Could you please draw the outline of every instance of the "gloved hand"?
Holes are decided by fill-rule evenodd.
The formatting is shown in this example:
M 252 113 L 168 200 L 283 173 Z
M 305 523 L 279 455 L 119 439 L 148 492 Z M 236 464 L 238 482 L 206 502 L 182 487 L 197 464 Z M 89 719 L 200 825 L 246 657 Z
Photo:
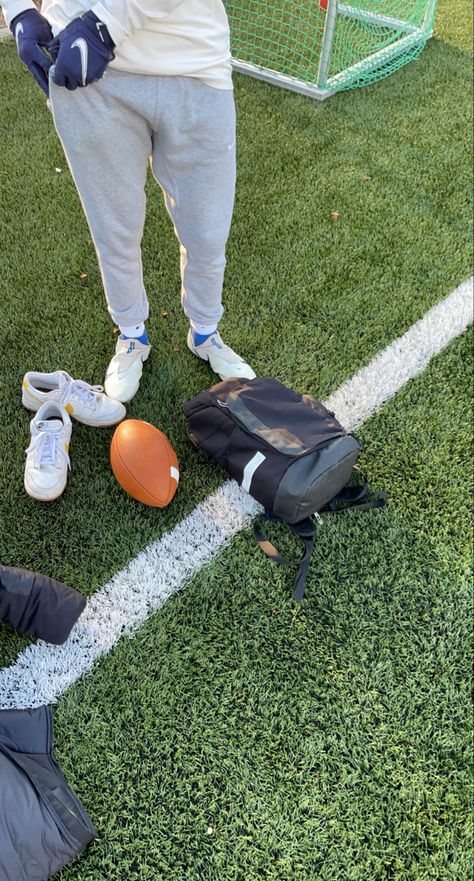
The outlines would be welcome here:
M 48 44 L 48 48 L 55 62 L 53 77 L 56 84 L 65 87 L 70 90 L 85 86 L 102 77 L 109 62 L 115 57 L 113 52 L 115 45 L 106 27 L 91 10 L 83 16 L 75 19 Z
M 53 38 L 52 30 L 47 20 L 36 9 L 27 9 L 16 16 L 10 23 L 10 28 L 15 38 L 19 57 L 23 61 L 43 90 L 48 94 L 48 71 L 52 64 L 51 60 L 41 47 L 45 47 Z

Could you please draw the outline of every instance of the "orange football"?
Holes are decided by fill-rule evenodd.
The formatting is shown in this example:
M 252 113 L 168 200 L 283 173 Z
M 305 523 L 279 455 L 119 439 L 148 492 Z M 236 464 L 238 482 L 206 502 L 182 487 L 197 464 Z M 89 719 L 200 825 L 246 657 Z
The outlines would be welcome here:
M 179 465 L 175 452 L 166 436 L 154 426 L 141 420 L 128 419 L 121 422 L 116 429 L 111 442 L 110 459 L 114 476 L 128 495 L 147 505 L 157 507 L 164 507 L 170 503 L 177 489 L 179 478 Z

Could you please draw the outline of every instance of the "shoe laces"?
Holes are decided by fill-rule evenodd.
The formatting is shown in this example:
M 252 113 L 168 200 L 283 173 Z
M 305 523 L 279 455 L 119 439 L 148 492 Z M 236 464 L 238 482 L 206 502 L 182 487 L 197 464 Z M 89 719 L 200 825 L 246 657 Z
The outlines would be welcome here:
M 64 442 L 59 431 L 41 431 L 42 422 L 35 424 L 39 431 L 25 451 L 27 455 L 34 452 L 35 463 L 36 467 L 49 466 L 59 467 L 60 463 L 61 457 L 65 459 L 68 467 L 70 470 L 70 458 L 64 446 Z
M 97 402 L 97 397 L 105 391 L 102 385 L 91 385 L 84 381 L 77 379 L 73 379 L 66 374 L 67 379 L 61 392 L 60 399 L 61 404 L 65 407 L 72 398 L 78 400 L 90 408 L 95 409 Z

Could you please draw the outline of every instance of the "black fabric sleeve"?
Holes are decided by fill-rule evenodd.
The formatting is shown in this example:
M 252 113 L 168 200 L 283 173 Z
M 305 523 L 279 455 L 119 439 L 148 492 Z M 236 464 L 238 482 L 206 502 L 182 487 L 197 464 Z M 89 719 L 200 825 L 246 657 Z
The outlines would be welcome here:
M 0 566 L 0 620 L 6 621 L 17 631 L 40 638 L 55 644 L 62 644 L 67 638 L 73 626 L 86 605 L 86 598 L 73 589 L 49 577 L 27 570 L 11 567 Z

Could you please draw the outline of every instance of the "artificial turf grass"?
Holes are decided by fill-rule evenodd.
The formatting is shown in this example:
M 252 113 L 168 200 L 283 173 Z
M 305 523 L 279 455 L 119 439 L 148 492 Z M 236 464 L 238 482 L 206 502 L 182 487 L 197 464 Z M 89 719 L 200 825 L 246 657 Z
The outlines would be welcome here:
M 60 762 L 98 824 L 101 839 L 61 877 L 70 881 L 112 881 L 116 879 L 185 881 L 306 881 L 318 878 L 327 881 L 464 881 L 468 876 L 470 856 L 468 780 L 472 715 L 469 692 L 472 639 L 470 624 L 470 420 L 466 402 L 471 386 L 464 366 L 471 353 L 472 330 L 448 349 L 363 428 L 363 465 L 390 493 L 387 510 L 328 519 L 320 531 L 304 604 L 297 609 L 291 599 L 290 578 L 262 556 L 247 530 L 195 577 L 185 593 L 169 601 L 132 640 L 124 641 L 86 677 L 66 693 L 55 711 Z
M 434 41 L 415 64 L 375 87 L 318 104 L 237 76 L 236 95 L 239 114 L 239 179 L 226 282 L 225 335 L 258 369 L 323 398 L 470 272 L 469 212 L 466 197 L 470 166 L 462 140 L 471 108 L 462 88 L 467 82 L 468 58 L 454 46 Z M 215 380 L 212 374 L 193 360 L 185 348 L 185 322 L 179 311 L 177 249 L 157 186 L 148 186 L 149 212 L 144 242 L 145 269 L 152 302 L 151 332 L 155 346 L 139 393 L 128 412 L 155 423 L 171 437 L 181 459 L 184 481 L 172 507 L 157 515 L 124 498 L 108 470 L 109 431 L 100 435 L 77 427 L 71 445 L 73 468 L 65 496 L 53 506 L 42 507 L 26 498 L 22 488 L 23 450 L 28 438 L 28 416 L 18 407 L 21 374 L 29 368 L 54 369 L 60 365 L 92 382 L 100 381 L 115 340 L 103 304 L 97 267 L 86 224 L 41 92 L 18 65 L 12 41 L 0 47 L 2 71 L 2 126 L 5 132 L 2 191 L 4 208 L 3 247 L 7 258 L 2 279 L 2 394 L 5 420 L 0 551 L 5 561 L 40 568 L 90 593 L 148 542 L 170 527 L 222 480 L 219 471 L 199 458 L 185 439 L 181 402 Z M 440 35 L 465 39 L 459 6 L 450 7 L 440 24 Z M 339 222 L 329 215 L 340 209 Z
M 459 639 L 466 621 L 461 592 L 447 602 L 452 580 L 459 577 L 458 544 L 452 545 L 453 535 L 460 546 L 466 534 L 457 526 L 450 537 L 451 525 L 442 508 L 451 497 L 449 483 L 438 500 L 429 491 L 429 514 L 434 533 L 440 528 L 443 544 L 432 534 L 422 556 L 434 568 L 441 559 L 441 582 L 430 579 L 430 571 L 419 576 L 411 544 L 406 557 L 391 555 L 388 560 L 401 569 L 404 602 L 399 603 L 400 619 L 392 602 L 390 620 L 400 626 L 401 673 L 383 657 L 379 663 L 380 679 L 367 677 L 367 684 L 374 683 L 373 698 L 366 711 L 356 695 L 342 704 L 349 717 L 349 726 L 337 702 L 319 740 L 315 738 L 313 752 L 317 761 L 325 748 L 329 755 L 327 765 L 310 772 L 311 779 L 319 772 L 321 798 L 328 811 L 315 817 L 311 807 L 298 800 L 298 781 L 286 791 L 285 763 L 289 752 L 296 749 L 291 737 L 282 740 L 267 764 L 268 774 L 259 763 L 266 742 L 258 753 L 258 734 L 264 732 L 269 710 L 258 712 L 267 683 L 257 679 L 258 702 L 246 689 L 246 676 L 235 675 L 242 699 L 236 704 L 232 689 L 222 709 L 231 708 L 226 719 L 221 719 L 212 745 L 213 749 L 224 731 L 236 726 L 236 736 L 245 729 L 241 766 L 235 758 L 228 767 L 207 769 L 199 742 L 183 766 L 189 748 L 184 733 L 188 722 L 187 703 L 198 717 L 200 706 L 193 710 L 193 702 L 203 680 L 207 683 L 214 670 L 219 671 L 215 636 L 209 654 L 196 667 L 195 679 L 183 665 L 190 631 L 178 632 L 175 647 L 177 658 L 169 673 L 182 673 L 184 694 L 179 693 L 179 714 L 171 698 L 181 683 L 169 680 L 163 693 L 162 680 L 143 676 L 143 667 L 136 657 L 144 652 L 150 665 L 161 665 L 167 649 L 166 634 L 177 632 L 168 615 L 185 616 L 196 632 L 191 632 L 193 653 L 206 644 L 207 625 L 221 615 L 220 591 L 227 599 L 229 591 L 248 588 L 246 573 L 253 592 L 248 597 L 248 603 L 223 604 L 220 647 L 228 639 L 223 625 L 236 621 L 228 654 L 222 658 L 228 664 L 246 652 L 250 656 L 249 643 L 254 644 L 255 665 L 267 658 L 267 645 L 273 650 L 269 660 L 279 653 L 287 661 L 293 689 L 320 642 L 320 632 L 307 631 L 307 641 L 292 640 L 293 611 L 290 604 L 269 622 L 282 629 L 278 638 L 273 628 L 264 642 L 260 615 L 256 634 L 254 622 L 257 590 L 261 598 L 276 588 L 283 603 L 288 601 L 288 577 L 274 569 L 269 577 L 268 563 L 253 550 L 248 536 L 240 536 L 227 555 L 220 557 L 212 581 L 207 571 L 192 587 L 190 593 L 164 610 L 143 634 L 143 642 L 123 647 L 109 660 L 90 679 L 67 697 L 68 707 L 58 729 L 61 757 L 103 832 L 103 841 L 66 876 L 97 881 L 103 878 L 156 877 L 160 858 L 170 870 L 164 877 L 206 878 L 211 872 L 220 880 L 233 870 L 239 879 L 245 875 L 239 869 L 250 858 L 252 873 L 267 859 L 258 877 L 262 877 L 271 856 L 273 877 L 279 881 L 296 866 L 301 877 L 323 877 L 330 871 L 335 878 L 366 877 L 407 878 L 466 878 L 469 865 L 465 851 L 455 841 L 456 822 L 462 832 L 465 791 L 457 756 L 463 731 L 460 727 L 464 696 L 455 691 L 464 684 L 458 649 L 452 651 L 453 638 Z M 468 114 L 467 92 L 468 60 L 451 45 L 441 45 L 439 41 L 431 45 L 417 63 L 393 79 L 356 96 L 338 96 L 338 107 L 329 104 L 318 110 L 309 102 L 236 77 L 236 93 L 241 121 L 238 201 L 228 260 L 226 324 L 233 344 L 280 377 L 322 397 L 380 348 L 471 271 L 467 231 L 469 220 L 466 203 L 468 162 L 465 146 Z M 45 115 L 41 124 L 37 115 L 44 112 L 43 102 L 25 73 L 20 81 L 17 68 L 10 74 L 5 67 L 13 66 L 14 50 L 11 45 L 7 54 L 0 53 L 4 90 L 12 95 L 6 116 L 3 96 L 1 124 L 15 135 L 5 154 L 16 157 L 14 163 L 3 161 L 2 194 L 8 209 L 6 232 L 2 229 L 2 249 L 14 263 L 3 267 L 2 303 L 10 302 L 10 311 L 3 313 L 1 331 L 7 333 L 7 321 L 12 321 L 14 349 L 2 344 L 3 393 L 8 409 L 3 409 L 2 517 L 1 553 L 9 558 L 4 561 L 37 566 L 59 577 L 71 577 L 72 583 L 89 593 L 152 537 L 178 519 L 182 509 L 170 508 L 169 519 L 159 526 L 146 512 L 124 503 L 108 480 L 106 465 L 107 438 L 79 429 L 74 464 L 76 474 L 75 494 L 70 503 L 42 513 L 22 495 L 20 487 L 23 459 L 19 437 L 27 437 L 27 414 L 18 410 L 19 380 L 32 359 L 47 359 L 51 369 L 65 356 L 65 339 L 68 343 L 66 366 L 94 382 L 102 377 L 104 353 L 113 347 L 107 317 L 102 306 L 98 276 L 85 227 L 71 182 L 65 183 L 65 163 Z M 181 399 L 212 381 L 202 366 L 187 361 L 172 349 L 177 345 L 184 352 L 184 322 L 179 316 L 176 295 L 176 247 L 162 212 L 148 227 L 144 245 L 150 291 L 161 291 L 154 295 L 153 311 L 163 343 L 133 412 L 175 432 L 183 450 L 188 449 L 180 430 L 179 416 Z M 357 565 L 345 571 L 345 582 L 352 585 L 348 604 L 346 593 L 341 593 L 342 612 L 338 613 L 347 630 L 338 631 L 341 646 L 353 635 L 349 648 L 361 646 L 355 660 L 340 673 L 329 654 L 326 664 L 332 682 L 342 679 L 341 690 L 356 670 L 375 669 L 379 660 L 377 639 L 366 645 L 372 634 L 372 615 L 376 620 L 377 635 L 386 610 L 384 602 L 374 610 L 367 573 L 360 571 L 360 561 L 366 560 L 367 529 L 357 524 L 355 534 L 346 524 L 340 538 L 335 526 L 325 532 L 324 540 L 342 548 L 355 544 Z M 330 224 L 325 209 L 342 207 L 333 200 L 365 169 L 372 154 L 378 170 L 381 143 L 390 141 L 393 151 L 404 149 L 403 169 L 395 165 L 396 176 L 386 170 L 391 158 L 387 152 L 370 213 L 366 211 L 366 200 L 356 201 L 357 187 L 350 188 L 350 204 L 357 205 L 357 214 L 363 213 L 364 249 L 359 263 L 359 250 L 350 242 L 357 227 L 341 238 L 341 224 Z M 378 711 L 377 701 L 386 681 L 385 666 L 391 676 L 399 675 L 401 690 L 414 692 L 411 710 L 420 706 L 420 727 L 427 718 L 423 713 L 437 667 L 419 663 L 425 633 L 432 639 L 434 660 L 440 653 L 442 674 L 434 697 L 443 714 L 434 720 L 441 731 L 445 722 L 445 743 L 431 742 L 429 725 L 426 732 L 407 731 L 408 710 L 394 721 L 383 701 Z M 361 731 L 362 743 L 372 743 L 381 786 L 387 778 L 394 792 L 398 784 L 398 795 L 380 807 L 386 827 L 377 826 L 377 799 L 369 797 L 361 806 L 362 823 L 352 822 L 351 801 L 355 806 L 364 781 L 344 790 L 337 774 L 351 771 L 353 718 L 367 714 L 367 727 Z M 184 457 L 189 466 L 190 481 L 182 508 L 202 498 L 221 477 L 213 467 L 203 466 L 190 450 Z M 216 845 L 214 836 L 201 835 L 201 821 L 208 822 L 207 800 L 201 793 L 210 780 L 214 801 L 225 821 L 229 815 L 233 837 L 226 843 L 227 825 L 222 828 Z M 407 492 L 405 480 L 394 495 L 404 494 L 413 505 L 418 505 L 418 480 L 410 467 L 418 457 L 417 436 L 411 438 L 411 450 L 402 459 L 404 476 L 410 475 L 412 492 Z M 322 623 L 334 623 L 331 579 L 338 575 L 339 567 L 332 564 L 326 575 L 327 586 L 315 610 Z M 120 747 L 127 746 L 127 774 L 120 774 L 120 761 L 107 746 L 108 735 L 114 748 L 119 736 L 114 727 L 122 703 L 127 708 L 122 717 L 131 729 L 120 734 Z M 460 11 L 468 6 L 457 4 L 446 6 L 441 30 L 445 36 L 456 25 L 456 44 L 465 39 L 466 27 L 462 31 Z M 381 485 L 388 485 L 377 478 L 387 435 L 381 430 L 368 473 Z M 294 719 L 302 706 L 292 704 L 277 718 L 286 737 L 297 729 Z M 418 151 L 406 149 L 429 119 L 438 130 L 422 140 L 419 161 L 410 166 Z M 155 701 L 159 709 L 160 734 L 167 738 L 155 753 L 150 719 Z M 379 740 L 385 749 L 390 735 L 388 759 L 394 751 L 398 761 L 392 778 L 375 749 Z M 397 436 L 398 422 L 395 417 L 391 431 L 393 461 L 400 463 L 402 444 Z M 246 725 L 239 725 L 239 711 L 247 699 L 254 715 Z M 339 690 L 327 688 L 316 708 L 324 711 Z M 370 548 L 386 535 L 371 531 L 386 523 L 386 515 L 371 526 Z M 325 161 L 320 163 L 315 130 L 326 140 Z M 180 784 L 179 771 L 185 780 L 178 799 L 169 807 L 169 793 Z M 428 208 L 436 213 L 436 223 L 420 226 L 420 219 Z M 145 744 L 129 754 L 128 749 L 135 732 L 138 740 L 145 730 Z M 271 803 L 260 825 L 255 799 Z M 253 800 L 245 814 L 239 807 L 239 797 L 247 797 L 247 783 Z M 426 424 L 429 412 L 441 405 L 436 395 L 417 424 Z M 88 762 L 90 744 L 97 763 L 97 780 L 93 778 Z M 150 208 L 161 212 L 159 194 L 151 189 Z M 356 869 L 337 863 L 345 856 L 347 860 L 362 856 Z M 380 836 L 398 822 L 399 839 Z M 238 553 L 242 574 L 231 572 L 230 563 Z M 157 786 L 158 795 L 149 795 L 163 766 L 166 773 Z M 339 174 L 329 173 L 329 157 L 335 162 L 346 155 L 346 162 L 333 165 Z M 399 744 L 392 735 L 397 722 L 404 724 Z M 453 795 L 445 790 L 456 775 L 460 783 Z M 196 602 L 196 592 L 201 596 L 203 587 L 208 591 L 205 606 Z M 324 218 L 315 215 L 310 206 L 324 204 Z M 272 792 L 282 780 L 285 791 L 281 800 Z M 301 765 L 301 787 L 307 779 L 309 763 Z M 360 606 L 364 628 L 353 626 Z M 80 495 L 81 475 L 87 479 L 88 492 Z M 381 234 L 371 216 L 389 231 L 388 238 Z M 165 391 L 167 401 L 160 403 L 154 387 Z M 426 538 L 426 531 L 411 518 L 411 526 Z M 322 859 L 329 849 L 332 862 L 327 869 Z M 124 690 L 130 674 L 129 691 L 137 687 L 135 698 Z M 201 703 L 214 706 L 207 690 Z M 75 338 L 70 316 L 82 333 Z M 214 713 L 203 734 L 213 731 Z M 170 318 L 161 320 L 160 309 L 167 308 Z M 162 638 L 153 627 L 163 620 Z M 10 647 L 8 657 L 13 657 L 20 640 Z M 421 247 L 422 262 L 418 273 L 417 249 Z M 437 474 L 446 474 L 444 463 L 438 463 Z M 418 601 L 421 594 L 426 601 L 420 614 Z M 349 737 L 349 753 L 339 750 Z M 429 197 L 435 192 L 441 197 L 434 205 Z M 17 196 L 27 191 L 32 204 Z M 55 294 L 54 311 L 49 308 L 52 290 Z M 378 139 L 370 137 L 375 124 L 379 132 Z M 175 766 L 169 771 L 175 741 Z M 231 847 L 237 836 L 237 861 Z M 401 639 L 407 634 L 409 638 L 402 653 Z M 288 824 L 288 813 L 293 810 L 296 820 Z M 395 521 L 393 545 L 400 534 Z M 140 808 L 149 799 L 151 813 Z M 424 114 L 420 100 L 430 100 Z M 87 279 L 79 282 L 78 274 L 87 271 Z M 396 402 L 384 410 L 384 418 L 391 412 Z M 278 812 L 283 816 L 284 826 L 278 827 Z M 359 603 L 359 584 L 366 587 Z M 283 857 L 275 850 L 282 840 Z M 370 251 L 370 242 L 374 235 L 377 246 Z M 326 678 L 318 675 L 315 686 L 320 690 L 320 681 Z M 282 758 L 280 746 L 290 743 Z M 263 781 L 263 795 L 254 792 Z M 121 826 L 114 829 L 114 811 Z M 49 162 L 47 176 L 44 171 L 45 155 Z M 54 165 L 63 166 L 60 174 L 53 171 Z M 227 814 L 221 812 L 225 794 Z M 427 462 L 432 454 L 429 436 Z M 192 791 L 190 808 L 186 786 Z M 260 163 L 270 153 L 273 161 Z M 105 680 L 94 686 L 104 671 Z M 383 723 L 387 725 L 388 736 L 384 738 Z M 312 153 L 308 153 L 310 143 L 316 144 Z M 398 235 L 401 226 L 406 227 L 402 237 Z M 443 824 L 447 839 L 443 848 Z M 313 848 L 320 844 L 321 857 Z M 397 812 L 399 799 L 404 813 Z M 434 786 L 427 789 L 427 776 Z M 435 611 L 436 630 L 431 625 Z M 249 761 L 255 751 L 255 766 Z M 180 805 L 187 810 L 179 816 Z M 252 564 L 246 562 L 253 551 Z M 364 129 L 368 138 L 359 137 Z M 437 755 L 430 762 L 430 751 Z M 95 480 L 100 491 L 95 495 Z M 272 777 L 271 762 L 276 763 Z M 300 626 L 296 616 L 293 626 Z M 413 253 L 405 257 L 412 245 Z
M 375 88 L 339 97 L 321 105 L 237 76 L 236 95 L 239 113 L 239 179 L 226 285 L 227 312 L 224 323 L 231 340 L 259 368 L 322 398 L 471 270 L 466 178 L 471 171 L 462 140 L 470 109 L 461 87 L 467 83 L 468 59 L 452 45 L 433 42 L 418 62 Z M 5 425 L 1 485 L 2 508 L 1 557 L 7 562 L 41 568 L 90 594 L 144 545 L 170 527 L 222 480 L 219 471 L 198 457 L 185 439 L 181 402 L 215 379 L 204 366 L 195 363 L 185 349 L 185 324 L 178 305 L 177 249 L 156 186 L 149 187 L 149 215 L 143 244 L 151 300 L 155 350 L 130 414 L 156 423 L 170 436 L 180 455 L 184 480 L 172 508 L 158 516 L 124 498 L 108 470 L 109 431 L 100 435 L 77 426 L 72 439 L 73 469 L 66 494 L 58 503 L 43 508 L 26 497 L 22 488 L 23 450 L 28 438 L 28 415 L 19 408 L 20 377 L 28 368 L 54 369 L 60 365 L 93 382 L 100 380 L 115 340 L 103 304 L 95 258 L 79 202 L 40 90 L 18 65 L 12 41 L 1 45 L 2 84 L 3 196 L 2 248 L 7 256 L 2 277 L 2 401 Z M 461 19 L 462 5 L 456 5 L 442 21 L 441 34 L 461 45 L 469 29 Z M 331 209 L 342 208 L 340 221 L 330 219 Z M 418 135 L 424 137 L 419 151 L 413 141 Z

